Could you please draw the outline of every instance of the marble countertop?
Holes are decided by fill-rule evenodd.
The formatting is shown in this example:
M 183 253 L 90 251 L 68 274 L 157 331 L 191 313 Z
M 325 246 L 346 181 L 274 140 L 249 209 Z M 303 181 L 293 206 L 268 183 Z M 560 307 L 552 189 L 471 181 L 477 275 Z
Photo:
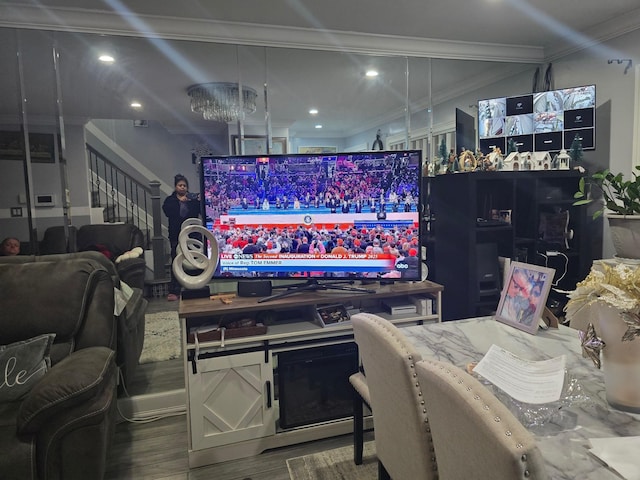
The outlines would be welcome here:
M 433 358 L 452 363 L 464 369 L 469 362 L 478 362 L 493 343 L 527 360 L 543 360 L 566 354 L 567 376 L 575 381 L 583 394 L 579 400 L 564 402 L 558 424 L 530 428 L 538 440 L 541 451 L 546 460 L 550 479 L 608 480 L 621 478 L 588 452 L 590 438 L 640 435 L 640 416 L 612 409 L 605 400 L 603 372 L 597 369 L 589 359 L 582 357 L 580 343 L 577 330 L 562 326 L 558 329 L 540 330 L 537 335 L 532 335 L 496 321 L 490 317 L 405 327 L 401 329 L 424 358 Z

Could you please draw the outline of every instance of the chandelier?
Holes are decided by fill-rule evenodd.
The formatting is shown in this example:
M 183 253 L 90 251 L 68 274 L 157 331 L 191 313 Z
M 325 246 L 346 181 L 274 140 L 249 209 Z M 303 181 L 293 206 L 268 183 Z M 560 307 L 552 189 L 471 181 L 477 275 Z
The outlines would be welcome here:
M 201 113 L 206 120 L 214 120 L 222 122 L 232 122 L 240 119 L 244 119 L 245 114 L 253 114 L 256 110 L 256 105 L 257 93 L 253 88 L 242 86 L 242 107 L 241 109 L 239 98 L 239 87 L 237 83 L 219 82 L 213 82 L 211 83 L 198 84 L 189 87 L 188 94 L 190 98 L 191 110 L 197 113 Z

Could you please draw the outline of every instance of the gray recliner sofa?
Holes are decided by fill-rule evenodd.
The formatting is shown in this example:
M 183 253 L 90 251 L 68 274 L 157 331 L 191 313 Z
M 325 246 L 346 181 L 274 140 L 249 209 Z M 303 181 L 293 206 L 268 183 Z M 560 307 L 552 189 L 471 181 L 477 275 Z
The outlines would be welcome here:
M 145 328 L 145 314 L 148 302 L 143 296 L 143 289 L 132 287 L 133 292 L 124 309 L 117 317 L 117 364 L 121 373 L 121 380 L 125 387 L 134 376 L 144 344 Z M 5 263 L 59 262 L 64 262 L 74 259 L 82 258 L 89 259 L 101 265 L 109 274 L 115 287 L 120 288 L 121 279 L 115 264 L 100 252 L 92 251 L 84 251 L 73 253 L 35 256 L 37 255 L 21 255 L 10 257 L 0 257 L 0 264 Z
M 0 475 L 3 480 L 55 479 L 65 480 L 102 478 L 105 471 L 107 454 L 117 419 L 116 404 L 117 389 L 116 344 L 116 323 L 113 313 L 114 301 L 112 277 L 98 262 L 87 258 L 77 258 L 61 262 L 0 263 L 0 312 L 0 360 L 5 382 L 0 390 Z
M 137 226 L 127 223 L 109 223 L 105 224 L 92 224 L 81 226 L 79 229 L 71 225 L 67 229 L 68 239 L 65 235 L 65 226 L 53 226 L 46 229 L 43 238 L 39 243 L 36 252 L 26 249 L 20 249 L 24 253 L 34 255 L 48 255 L 70 253 L 89 250 L 98 251 L 100 247 L 113 256 L 112 260 L 124 253 L 138 247 L 144 250 L 145 246 L 145 235 Z M 146 268 L 144 256 L 133 258 L 128 258 L 117 263 L 116 269 L 121 280 L 130 286 L 143 290 Z
M 75 250 L 79 252 L 88 250 L 97 245 L 101 244 L 108 249 L 116 257 L 137 247 L 145 249 L 145 238 L 143 233 L 137 226 L 126 223 L 107 223 L 105 224 L 94 224 L 81 226 L 77 231 Z M 122 260 L 115 265 L 119 278 L 133 288 L 138 288 L 143 291 L 146 266 L 144 256 Z

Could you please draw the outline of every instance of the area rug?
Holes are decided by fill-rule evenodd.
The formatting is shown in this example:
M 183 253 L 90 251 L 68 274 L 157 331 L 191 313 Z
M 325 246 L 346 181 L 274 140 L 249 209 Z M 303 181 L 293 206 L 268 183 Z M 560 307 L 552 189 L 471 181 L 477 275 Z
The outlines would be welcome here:
M 365 442 L 364 447 L 362 465 L 355 465 L 353 458 L 353 446 L 343 447 L 318 453 L 287 459 L 287 465 L 291 480 L 376 480 L 378 469 L 374 442 Z
M 145 315 L 145 335 L 143 348 L 139 363 L 147 363 L 164 361 L 181 357 L 181 336 L 179 319 L 177 311 L 167 311 Z

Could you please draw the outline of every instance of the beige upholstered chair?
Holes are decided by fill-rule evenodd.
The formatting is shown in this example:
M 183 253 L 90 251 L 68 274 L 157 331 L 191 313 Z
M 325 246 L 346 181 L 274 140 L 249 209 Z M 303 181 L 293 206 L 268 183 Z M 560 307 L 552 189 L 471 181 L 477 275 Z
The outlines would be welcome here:
M 421 386 L 416 377 L 414 365 L 420 356 L 399 329 L 385 319 L 372 314 L 361 313 L 352 316 L 352 323 L 356 340 L 366 376 L 373 416 L 376 450 L 379 463 L 379 478 L 398 480 L 431 480 L 437 478 L 437 469 L 434 456 L 432 440 L 426 415 Z
M 364 433 L 364 406 L 371 408 L 370 404 L 371 400 L 366 378 L 362 372 L 358 372 L 350 375 L 349 380 L 354 389 L 353 422 L 354 448 L 354 463 L 359 466 L 363 461 Z
M 544 461 L 533 436 L 493 394 L 475 378 L 453 365 L 432 360 L 424 360 L 416 363 L 416 372 L 425 397 L 438 463 L 439 480 L 472 479 L 476 480 L 515 479 L 547 479 Z

